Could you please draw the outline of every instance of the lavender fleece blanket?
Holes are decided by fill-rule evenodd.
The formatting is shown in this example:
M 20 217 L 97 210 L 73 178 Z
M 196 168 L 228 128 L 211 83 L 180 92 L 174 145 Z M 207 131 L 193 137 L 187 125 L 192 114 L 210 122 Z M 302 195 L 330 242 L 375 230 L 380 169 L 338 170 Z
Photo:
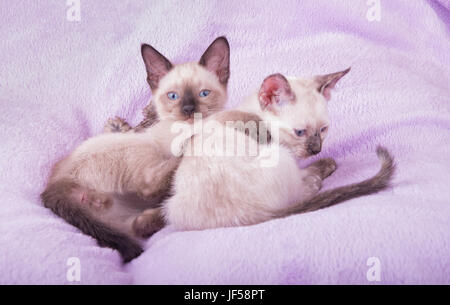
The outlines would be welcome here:
M 0 1 L 0 110 L 1 114 L 0 163 L 0 283 L 45 284 L 131 284 L 413 284 L 450 283 L 450 38 L 450 2 L 445 0 L 425 1 L 375 0 L 233 1 L 80 1 L 80 21 L 67 17 L 76 1 L 4 1 Z M 320 157 L 335 157 L 339 167 L 323 186 L 327 189 L 368 178 L 379 169 L 374 147 L 379 144 L 386 146 L 396 158 L 398 170 L 391 189 L 378 194 L 355 199 L 331 208 L 251 226 L 193 232 L 176 232 L 169 226 L 149 239 L 141 256 L 127 265 L 122 265 L 118 252 L 97 246 L 95 241 L 44 208 L 39 199 L 52 165 L 86 138 L 99 133 L 107 117 L 121 115 L 136 125 L 142 117 L 141 111 L 151 97 L 140 52 L 140 43 L 150 43 L 174 62 L 197 60 L 212 40 L 226 34 L 231 46 L 230 108 L 255 90 L 267 74 L 280 72 L 286 75 L 307 76 L 339 71 L 351 66 L 351 72 L 341 80 L 329 104 L 332 125 Z M 67 275 L 73 257 L 78 259 L 81 275 L 79 283 Z M 250 187 L 259 181 L 242 181 Z

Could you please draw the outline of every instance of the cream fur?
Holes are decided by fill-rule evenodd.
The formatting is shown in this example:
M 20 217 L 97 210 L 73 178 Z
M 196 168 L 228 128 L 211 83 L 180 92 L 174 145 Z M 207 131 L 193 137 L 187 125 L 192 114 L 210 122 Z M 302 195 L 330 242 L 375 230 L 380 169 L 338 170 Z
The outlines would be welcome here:
M 191 121 L 181 114 L 179 110 L 181 106 L 179 101 L 172 101 L 167 98 L 167 92 L 176 91 L 181 95 L 186 88 L 199 91 L 206 89 L 211 91 L 209 96 L 197 99 L 199 103 L 197 111 L 205 118 L 223 108 L 226 101 L 226 87 L 221 84 L 216 75 L 197 63 L 187 63 L 174 66 L 160 81 L 153 98 L 160 121 L 150 128 L 143 132 L 135 133 L 109 133 L 96 136 L 85 141 L 68 156 L 56 164 L 49 179 L 49 185 L 62 180 L 74 181 L 86 190 L 71 195 L 76 197 L 74 201 L 87 206 L 93 217 L 134 238 L 138 237 L 133 230 L 133 222 L 141 213 L 147 209 L 153 208 L 162 201 L 170 189 L 172 177 L 181 159 L 181 150 L 179 154 L 172 152 L 172 140 L 179 135 L 172 133 L 171 128 L 173 123 L 190 125 Z
M 259 115 L 265 123 L 277 122 L 281 127 L 279 135 L 280 144 L 276 152 L 279 161 L 272 167 L 261 167 L 258 157 L 244 156 L 221 157 L 217 156 L 204 156 L 184 157 L 181 162 L 175 175 L 173 187 L 173 196 L 163 203 L 163 212 L 166 222 L 181 230 L 197 230 L 218 227 L 249 225 L 271 219 L 274 213 L 282 208 L 298 203 L 314 195 L 320 188 L 319 178 L 307 169 L 297 168 L 296 157 L 307 157 L 305 139 L 295 135 L 294 129 L 307 129 L 314 132 L 329 124 L 327 105 L 324 97 L 319 93 L 313 80 L 290 79 L 289 83 L 295 95 L 295 101 L 279 106 L 274 112 L 262 111 L 260 107 L 257 94 L 253 95 L 238 109 Z M 193 148 L 189 147 L 196 144 L 191 141 L 186 147 L 187 151 Z M 203 137 L 203 141 L 207 140 L 207 135 L 197 135 L 194 137 Z M 248 137 L 242 133 L 237 133 L 238 137 Z M 322 141 L 326 135 L 325 131 L 321 136 Z M 226 145 L 233 145 L 227 139 Z M 265 148 L 259 145 L 260 149 Z
M 175 136 L 170 130 L 173 122 L 166 120 L 158 123 L 153 127 L 141 133 L 116 133 L 102 134 L 87 140 L 83 143 L 67 158 L 59 165 L 59 169 L 51 179 L 56 180 L 64 177 L 73 179 L 82 185 L 98 190 L 99 192 L 124 194 L 130 192 L 139 192 L 145 195 L 146 191 L 142 187 L 145 183 L 146 176 L 158 177 L 156 168 L 170 160 L 178 160 L 179 158 L 173 156 L 170 150 L 172 140 Z

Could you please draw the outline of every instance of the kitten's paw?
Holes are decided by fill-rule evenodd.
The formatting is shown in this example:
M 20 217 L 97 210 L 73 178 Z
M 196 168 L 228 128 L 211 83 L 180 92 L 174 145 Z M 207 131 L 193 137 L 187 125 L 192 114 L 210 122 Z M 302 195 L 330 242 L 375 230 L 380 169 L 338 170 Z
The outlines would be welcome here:
M 140 238 L 147 238 L 149 237 L 164 227 L 165 224 L 160 212 L 160 209 L 148 209 L 142 213 L 142 214 L 135 218 L 132 224 L 132 228 L 135 235 Z
M 150 200 L 157 195 L 160 190 L 158 187 L 158 184 L 156 180 L 158 176 L 157 175 L 154 168 L 151 168 L 150 170 L 144 171 L 139 181 L 136 181 L 136 184 L 138 187 L 136 192 L 137 196 L 143 200 Z
M 321 178 L 324 179 L 331 175 L 337 168 L 337 165 L 334 159 L 330 158 L 325 158 L 317 161 L 311 164 L 317 168 Z
M 271 142 L 271 135 L 269 130 L 265 127 L 260 126 L 258 121 L 257 123 L 256 121 L 256 129 L 253 131 L 248 130 L 250 129 L 245 129 L 244 131 L 246 135 L 252 138 L 258 142 L 258 144 L 267 144 Z
M 84 191 L 82 195 L 81 200 L 81 204 L 86 205 L 90 208 L 98 211 L 107 209 L 107 208 L 111 206 L 112 202 L 111 198 L 108 195 L 95 192 L 96 191 Z
M 113 118 L 109 118 L 107 122 L 105 124 L 103 130 L 106 134 L 107 133 L 126 132 L 132 129 L 132 128 L 124 119 L 117 116 Z
M 311 174 L 313 175 L 309 175 L 304 178 L 303 177 L 303 181 L 306 186 L 307 192 L 309 196 L 312 196 L 316 194 L 321 189 L 322 185 L 322 178 L 319 176 L 315 174 Z
M 262 119 L 257 115 L 252 114 L 248 113 L 239 113 L 243 117 L 238 117 L 237 121 L 244 122 L 244 125 L 237 127 L 237 130 L 244 133 L 255 140 L 260 144 L 266 144 L 271 142 L 271 136 L 270 132 L 267 127 L 263 123 Z

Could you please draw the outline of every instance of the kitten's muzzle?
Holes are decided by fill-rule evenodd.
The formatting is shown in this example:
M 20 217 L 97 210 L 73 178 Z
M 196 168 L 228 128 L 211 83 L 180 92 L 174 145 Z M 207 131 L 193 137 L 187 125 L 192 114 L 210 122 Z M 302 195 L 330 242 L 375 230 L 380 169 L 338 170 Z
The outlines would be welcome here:
M 314 155 L 318 154 L 321 150 L 322 141 L 319 135 L 315 135 L 310 137 L 309 136 L 307 143 L 307 150 L 308 154 L 313 155 Z
M 188 116 L 194 113 L 195 109 L 195 105 L 191 104 L 187 104 L 189 105 L 184 105 L 182 106 L 182 110 L 183 114 L 187 115 Z

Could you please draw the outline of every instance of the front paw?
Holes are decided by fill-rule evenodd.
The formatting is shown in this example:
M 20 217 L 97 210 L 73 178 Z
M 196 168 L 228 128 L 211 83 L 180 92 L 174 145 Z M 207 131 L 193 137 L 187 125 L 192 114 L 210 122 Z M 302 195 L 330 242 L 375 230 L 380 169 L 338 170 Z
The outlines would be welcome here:
M 271 142 L 271 135 L 269 131 L 265 125 L 258 121 L 254 121 L 256 124 L 256 128 L 251 130 L 248 128 L 245 129 L 245 133 L 248 137 L 249 136 L 258 142 L 258 144 L 267 144 Z
M 86 206 L 96 211 L 100 211 L 104 210 L 108 208 L 112 205 L 112 199 L 107 194 L 99 193 L 95 191 L 88 190 L 88 191 L 83 192 L 81 199 L 81 203 Z
M 318 168 L 321 178 L 324 179 L 331 175 L 337 168 L 337 165 L 335 160 L 331 158 L 323 158 L 325 159 L 321 159 L 315 162 L 314 165 Z
M 137 237 L 142 238 L 147 238 L 149 237 L 164 227 L 164 221 L 158 208 L 150 209 L 143 212 L 142 214 L 135 218 L 132 224 L 132 228 L 133 232 Z
M 126 132 L 132 129 L 130 125 L 122 118 L 121 118 L 117 116 L 113 118 L 109 118 L 107 122 L 105 124 L 103 130 L 105 133 L 109 133 Z
M 311 174 L 313 175 L 309 175 L 303 178 L 304 186 L 305 184 L 308 196 L 312 196 L 316 194 L 322 187 L 322 178 L 315 174 Z

